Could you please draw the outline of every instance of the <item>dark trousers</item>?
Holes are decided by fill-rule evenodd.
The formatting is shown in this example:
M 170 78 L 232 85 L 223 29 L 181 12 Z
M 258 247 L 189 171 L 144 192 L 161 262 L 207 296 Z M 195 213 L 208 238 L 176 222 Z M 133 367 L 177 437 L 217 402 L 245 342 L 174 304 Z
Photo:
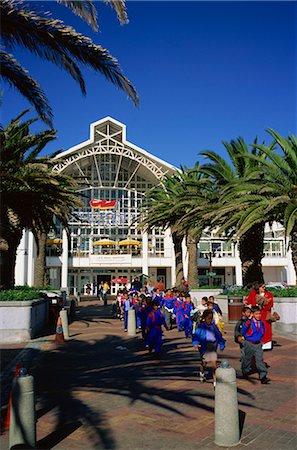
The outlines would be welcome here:
M 252 365 L 252 359 L 254 356 L 257 369 L 259 373 L 260 379 L 261 379 L 267 376 L 267 369 L 263 360 L 263 356 L 262 343 L 254 344 L 246 340 L 243 343 L 244 354 L 241 363 L 241 369 L 243 374 L 246 375 L 250 372 L 252 368 L 251 363 Z

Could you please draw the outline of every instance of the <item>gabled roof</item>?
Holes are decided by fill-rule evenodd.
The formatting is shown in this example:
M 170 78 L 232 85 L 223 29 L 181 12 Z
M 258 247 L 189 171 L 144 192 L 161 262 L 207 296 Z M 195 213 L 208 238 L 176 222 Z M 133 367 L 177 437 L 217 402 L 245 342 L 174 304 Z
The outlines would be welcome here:
M 171 173 L 178 169 L 172 165 L 130 142 L 126 140 L 126 125 L 109 116 L 104 118 L 95 122 L 90 124 L 90 139 L 74 146 L 67 150 L 62 152 L 55 156 L 54 160 L 58 161 L 78 152 L 86 148 L 90 148 L 97 144 L 107 145 L 107 140 L 112 140 L 117 144 L 122 145 L 142 155 L 156 165 L 164 173 Z

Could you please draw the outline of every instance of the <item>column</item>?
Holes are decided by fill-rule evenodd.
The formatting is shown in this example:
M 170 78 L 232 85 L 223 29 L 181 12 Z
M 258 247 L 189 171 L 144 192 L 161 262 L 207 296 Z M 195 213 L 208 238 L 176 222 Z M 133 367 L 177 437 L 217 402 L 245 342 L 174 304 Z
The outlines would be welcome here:
M 238 249 L 238 245 L 236 242 L 235 247 L 235 279 L 236 277 L 235 284 L 238 286 L 242 286 L 243 284 L 242 267 Z
M 144 232 L 142 236 L 142 273 L 146 275 L 148 275 L 148 233 L 146 232 Z
M 288 250 L 286 255 L 287 259 L 287 284 L 290 285 L 295 285 L 297 280 L 296 279 L 296 275 L 292 259 L 292 255 L 291 246 Z
M 17 249 L 16 259 L 15 274 L 15 284 L 18 285 L 22 285 L 22 286 L 27 284 L 28 259 L 28 230 L 24 229 L 23 231 L 22 238 L 19 245 Z
M 67 229 L 63 229 L 63 233 L 62 236 L 63 240 L 62 249 L 62 266 L 61 285 L 61 290 L 66 290 L 68 293 L 68 236 L 66 230 Z
M 32 232 L 30 230 L 28 233 L 28 265 L 27 278 L 27 282 L 28 286 L 33 286 L 34 284 L 34 271 L 35 267 L 36 249 L 36 245 L 34 237 Z

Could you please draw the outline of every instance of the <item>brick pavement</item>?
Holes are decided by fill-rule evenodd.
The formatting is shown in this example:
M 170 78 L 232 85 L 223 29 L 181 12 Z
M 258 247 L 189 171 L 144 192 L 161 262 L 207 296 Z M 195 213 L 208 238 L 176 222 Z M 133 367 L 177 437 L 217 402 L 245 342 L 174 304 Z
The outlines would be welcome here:
M 39 362 L 33 370 L 37 391 L 37 443 L 39 449 L 117 449 L 121 450 L 156 449 L 219 449 L 214 443 L 214 391 L 211 381 L 201 385 L 197 379 L 198 365 L 198 356 L 192 349 L 191 342 L 175 329 L 164 333 L 163 356 L 161 361 L 156 360 L 144 350 L 140 336 L 131 339 L 123 330 L 123 323 L 110 318 L 110 309 L 100 306 L 95 302 L 82 302 L 79 308 L 76 321 L 70 325 L 71 340 L 63 346 L 56 347 L 52 335 L 40 351 Z M 254 374 L 249 380 L 238 380 L 238 392 L 239 408 L 244 421 L 240 445 L 232 448 L 239 449 L 246 448 L 280 450 L 297 448 L 297 432 L 296 413 L 297 409 L 296 380 L 297 359 L 296 342 L 284 336 L 277 336 L 278 344 L 272 352 L 265 352 L 265 361 L 270 364 L 269 377 L 273 380 L 270 385 L 261 385 Z M 220 356 L 229 360 L 232 366 L 239 370 L 239 351 L 233 340 L 233 325 L 227 325 L 227 347 Z M 8 436 L 6 432 L 1 438 L 1 448 L 8 448 Z M 125 350 L 117 349 L 121 345 Z

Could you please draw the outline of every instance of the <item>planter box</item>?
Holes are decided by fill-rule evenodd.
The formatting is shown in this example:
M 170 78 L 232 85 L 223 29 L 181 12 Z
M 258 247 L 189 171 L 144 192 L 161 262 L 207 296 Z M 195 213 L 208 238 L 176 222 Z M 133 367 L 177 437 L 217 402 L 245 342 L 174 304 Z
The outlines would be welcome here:
M 23 342 L 29 341 L 31 339 L 37 337 L 44 328 L 48 321 L 49 313 L 49 304 L 47 299 L 36 299 L 38 300 L 22 301 L 4 301 L 0 302 L 0 342 L 4 343 Z
M 280 317 L 280 321 L 273 323 L 273 328 L 277 333 L 277 331 L 296 334 L 297 332 L 297 298 L 291 297 L 285 298 L 278 297 L 274 297 L 274 309 L 279 313 Z

